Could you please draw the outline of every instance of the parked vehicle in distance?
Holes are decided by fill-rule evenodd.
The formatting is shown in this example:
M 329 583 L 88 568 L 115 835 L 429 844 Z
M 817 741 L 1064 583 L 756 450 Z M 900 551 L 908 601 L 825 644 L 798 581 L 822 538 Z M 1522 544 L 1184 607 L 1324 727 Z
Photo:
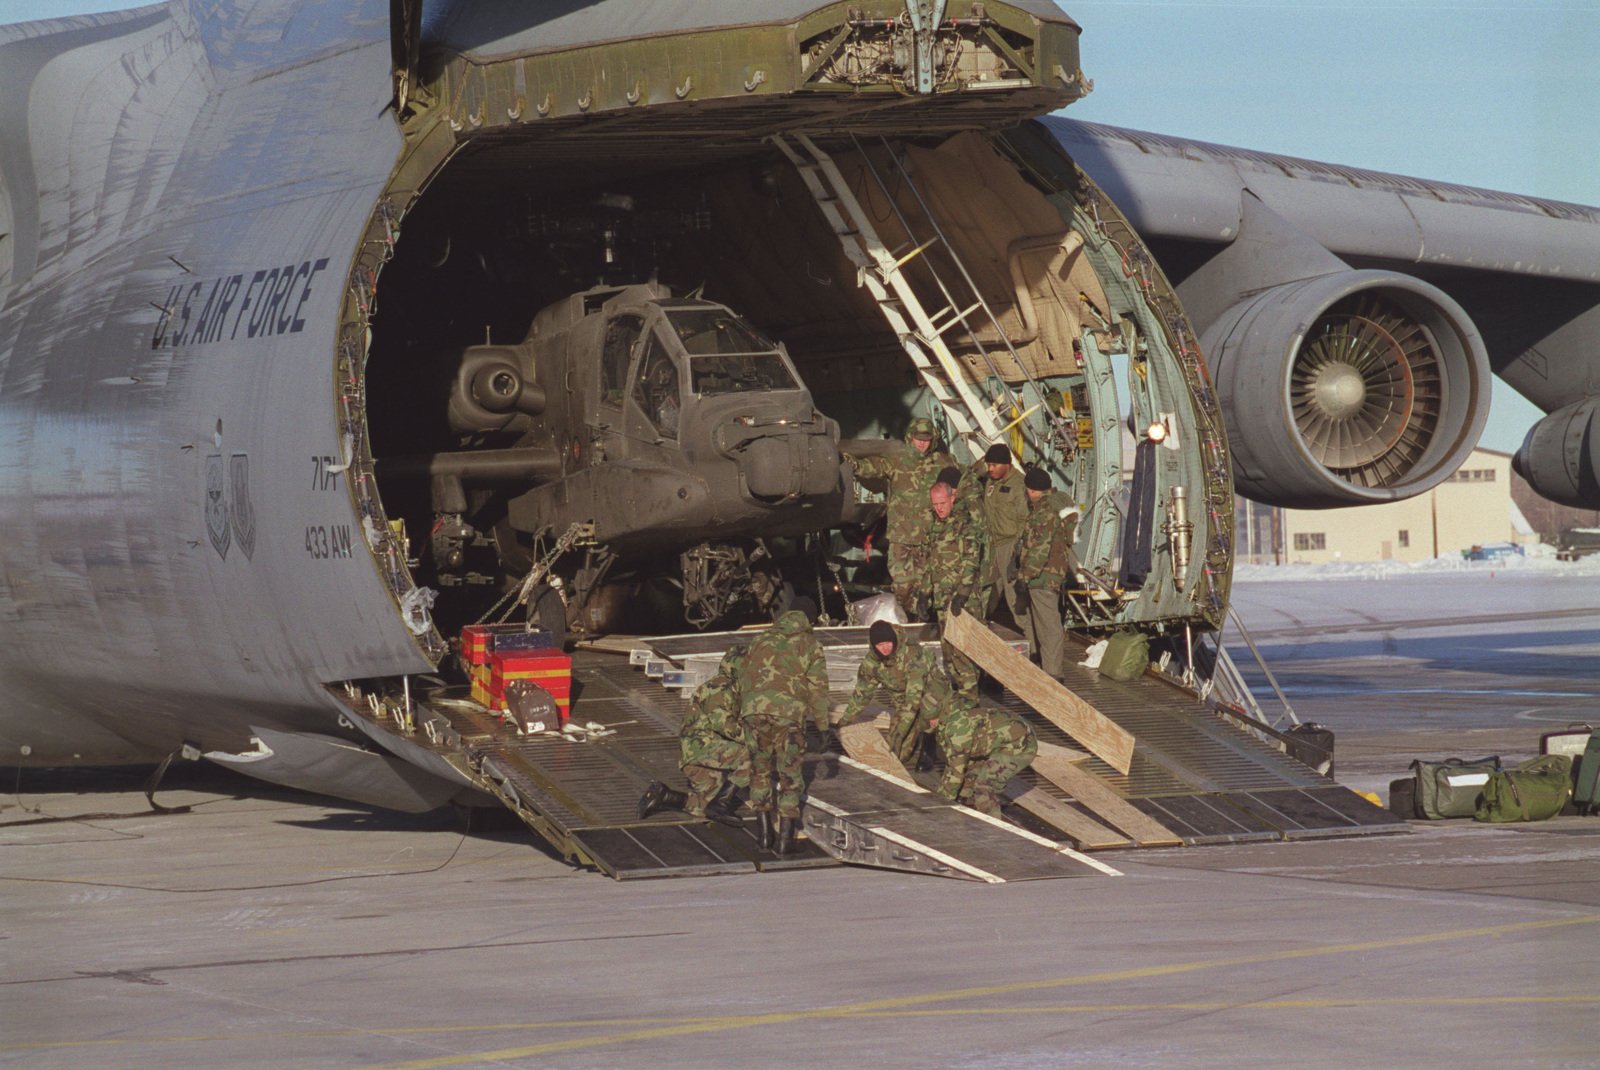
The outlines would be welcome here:
M 1474 545 L 1461 553 L 1466 560 L 1477 561 L 1489 561 L 1502 560 L 1513 557 L 1521 557 L 1525 555 L 1524 547 L 1506 542 L 1499 542 L 1481 545 Z
M 1573 528 L 1562 530 L 1557 539 L 1557 560 L 1574 561 L 1590 554 L 1600 552 L 1600 528 Z

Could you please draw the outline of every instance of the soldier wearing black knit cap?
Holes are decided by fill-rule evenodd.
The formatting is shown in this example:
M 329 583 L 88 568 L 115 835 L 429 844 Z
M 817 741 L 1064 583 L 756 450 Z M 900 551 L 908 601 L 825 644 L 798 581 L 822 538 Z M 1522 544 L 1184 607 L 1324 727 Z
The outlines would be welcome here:
M 881 620 L 874 623 L 869 630 L 870 649 L 860 666 L 855 687 L 843 711 L 842 722 L 847 723 L 859 716 L 881 687 L 888 693 L 892 707 L 891 722 L 888 734 L 889 746 L 903 764 L 914 768 L 922 754 L 925 734 L 932 730 L 930 723 L 950 702 L 953 692 L 949 681 L 932 650 L 904 636 L 890 622 Z
M 1015 601 L 1024 611 L 1019 619 L 1045 673 L 1059 678 L 1065 669 L 1064 633 L 1060 609 L 1061 589 L 1069 572 L 1078 511 L 1066 494 L 1053 490 L 1049 475 L 1040 468 L 1029 469 L 1024 481 L 1029 510 L 1026 523 L 1017 541 L 1010 580 Z
M 1016 604 L 1010 585 L 1006 583 L 1004 572 L 1009 566 L 1016 543 L 1028 516 L 1028 511 L 1022 475 L 1013 463 L 1013 456 L 1007 445 L 996 443 L 989 447 L 981 462 L 982 472 L 964 499 L 981 520 L 989 553 L 981 574 L 981 598 L 976 608 L 986 620 L 992 615 L 1000 598 L 1004 598 L 1019 623 L 1028 607 Z

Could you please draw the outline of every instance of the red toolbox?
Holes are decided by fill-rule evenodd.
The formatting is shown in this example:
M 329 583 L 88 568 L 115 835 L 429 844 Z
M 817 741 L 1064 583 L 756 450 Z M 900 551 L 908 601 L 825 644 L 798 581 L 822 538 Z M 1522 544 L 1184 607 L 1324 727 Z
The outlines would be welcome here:
M 489 678 L 487 688 L 491 708 L 498 709 L 503 705 L 505 685 L 516 680 L 527 680 L 537 683 L 555 699 L 564 722 L 570 715 L 571 659 L 569 655 L 553 649 L 537 650 L 495 650 L 489 654 Z

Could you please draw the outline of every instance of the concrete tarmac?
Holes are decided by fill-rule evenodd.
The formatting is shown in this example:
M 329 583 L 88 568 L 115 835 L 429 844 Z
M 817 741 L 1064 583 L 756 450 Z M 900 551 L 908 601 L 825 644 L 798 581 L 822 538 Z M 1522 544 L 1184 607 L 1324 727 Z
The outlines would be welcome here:
M 21 774 L 0 803 L 0 1068 L 382 1067 L 982 1067 L 986 1070 L 1081 1067 L 1596 1067 L 1600 1055 L 1600 816 L 1513 826 L 1414 822 L 1407 834 L 1309 842 L 1100 853 L 1125 875 L 995 886 L 842 867 L 761 875 L 622 883 L 565 867 L 515 827 L 463 830 L 454 814 L 396 815 L 276 790 L 206 766 L 176 768 L 156 801 L 188 813 L 151 813 L 135 770 Z M 1600 720 L 1600 580 L 1502 583 L 1473 577 L 1238 585 L 1235 602 L 1301 717 L 1334 728 L 1340 779 L 1362 789 L 1402 775 L 1411 757 L 1535 754 L 1539 733 L 1572 720 Z

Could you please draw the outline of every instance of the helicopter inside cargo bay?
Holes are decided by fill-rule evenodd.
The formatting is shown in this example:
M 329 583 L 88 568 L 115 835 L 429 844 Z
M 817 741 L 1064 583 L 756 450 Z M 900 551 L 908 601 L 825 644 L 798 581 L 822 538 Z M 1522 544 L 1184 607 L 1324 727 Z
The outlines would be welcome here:
M 417 200 L 382 276 L 366 373 L 368 426 L 384 512 L 403 520 L 418 583 L 440 591 L 433 615 L 446 632 L 520 598 L 542 625 L 589 633 L 767 617 L 799 590 L 835 617 L 878 580 L 860 553 L 882 509 L 856 488 L 839 450 L 897 439 L 914 413 L 944 414 L 793 165 L 759 141 L 727 159 L 695 166 L 626 158 L 598 168 L 588 159 L 580 189 L 560 161 L 495 143 L 452 159 Z M 838 155 L 865 212 L 907 256 L 904 271 L 920 290 L 937 295 L 943 278 L 964 276 L 995 314 L 955 324 L 943 338 L 960 362 L 956 378 L 999 386 L 995 420 L 1024 462 L 1049 462 L 1083 498 L 1112 502 L 1121 489 L 1120 462 L 1096 443 L 1121 436 L 1108 353 L 1130 354 L 1145 392 L 1131 402 L 1144 423 L 1184 410 L 1184 384 L 1160 347 L 1154 314 L 1106 288 L 1062 211 L 1066 185 L 1019 166 L 982 134 L 849 143 Z M 1084 556 L 1101 572 L 1114 571 L 1120 506 L 1086 510 Z M 906 207 L 946 221 L 945 240 L 918 244 Z M 971 457 L 953 440 L 978 436 L 947 425 L 946 440 L 963 464 Z M 1199 481 L 1175 470 L 1167 482 Z

